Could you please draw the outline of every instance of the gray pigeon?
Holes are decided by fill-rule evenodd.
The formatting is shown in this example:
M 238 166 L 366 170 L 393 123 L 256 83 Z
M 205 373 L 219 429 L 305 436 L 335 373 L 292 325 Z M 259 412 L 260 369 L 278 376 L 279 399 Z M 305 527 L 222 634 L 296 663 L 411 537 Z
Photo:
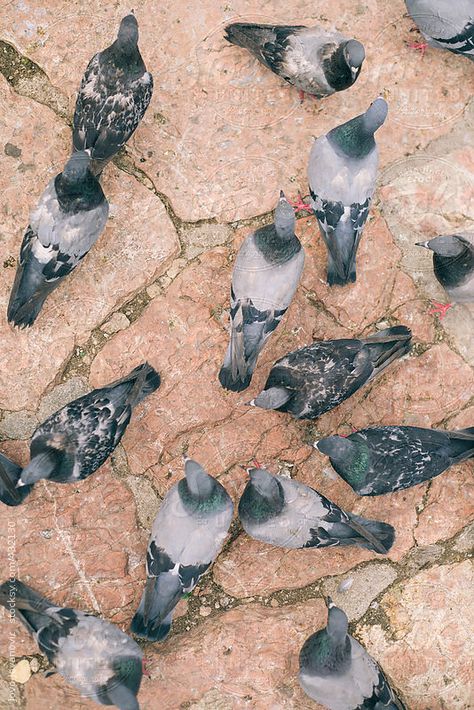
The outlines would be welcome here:
M 474 234 L 463 233 L 436 237 L 428 241 L 417 243 L 416 245 L 430 249 L 433 253 L 433 265 L 435 275 L 438 281 L 445 290 L 453 303 L 474 303 Z M 441 313 L 446 311 L 452 304 L 434 304 Z
M 82 696 L 104 705 L 114 705 L 121 710 L 140 710 L 136 696 L 139 690 L 142 676 L 143 654 L 136 642 L 111 623 L 79 610 L 59 607 L 24 583 L 13 578 L 0 585 L 0 604 L 6 608 L 12 620 L 16 618 L 25 626 L 55 669 L 65 680 L 79 690 Z
M 386 523 L 371 520 L 346 512 L 312 488 L 289 478 L 273 475 L 263 468 L 254 468 L 249 470 L 250 479 L 245 488 L 239 503 L 239 516 L 245 531 L 253 538 L 275 546 L 291 549 L 356 545 L 385 555 L 390 549 L 395 539 L 395 532 L 392 526 Z
M 316 449 L 329 456 L 331 464 L 338 474 L 360 495 L 379 495 L 407 488 L 431 479 L 439 475 L 452 466 L 474 456 L 474 428 L 452 431 L 406 426 L 385 426 L 364 429 L 355 432 L 346 437 L 332 436 L 321 439 L 314 444 Z
M 10 506 L 16 506 L 22 503 L 23 501 L 31 491 L 33 487 L 32 485 L 26 485 L 18 488 L 17 485 L 22 473 L 22 468 L 13 462 L 4 455 L 0 453 L 0 501 Z
M 328 612 L 328 622 L 325 628 L 311 635 L 305 642 L 300 652 L 299 661 L 300 670 L 299 679 L 301 687 L 308 696 L 329 710 L 407 710 L 405 706 L 390 685 L 381 668 L 360 644 L 348 632 L 348 620 L 346 614 L 333 603 L 329 596 L 327 600 Z
M 147 71 L 138 47 L 138 25 L 135 16 L 131 14 L 122 19 L 116 40 L 107 48 L 93 57 L 86 70 L 78 93 L 73 121 L 73 150 L 91 149 L 92 167 L 95 174 L 100 174 L 107 163 L 131 137 L 143 117 L 151 99 L 153 88 L 152 75 Z
M 365 384 L 373 379 L 395 360 L 401 357 L 409 351 L 411 344 L 411 332 L 406 326 L 396 326 L 371 335 L 364 339 L 347 339 L 327 341 L 318 341 L 286 355 L 274 364 L 267 379 L 264 389 L 250 404 L 266 409 L 272 409 L 290 413 L 294 417 L 300 419 L 314 419 L 335 407 L 348 398 Z
M 234 391 L 241 391 L 249 386 L 258 357 L 266 342 L 280 322 L 291 302 L 299 282 L 304 263 L 304 251 L 294 232 L 295 220 L 293 209 L 281 191 L 279 202 L 275 210 L 273 224 L 260 228 L 245 239 L 237 255 L 232 277 L 231 298 L 231 338 L 219 376 L 219 380 L 224 388 Z
M 364 46 L 356 40 L 348 38 L 336 31 L 328 31 L 320 27 L 266 25 L 247 23 L 232 23 L 225 28 L 225 37 L 230 43 L 248 49 L 262 63 L 273 72 L 305 93 L 321 98 L 351 87 L 358 77 L 365 57 Z
M 374 138 L 375 131 L 382 126 L 387 116 L 388 106 L 383 98 L 377 98 L 370 106 L 366 112 L 335 128 L 315 141 L 310 154 L 308 172 L 312 208 L 318 221 L 321 235 L 328 251 L 327 280 L 329 285 L 342 285 L 356 281 L 356 256 L 363 229 L 369 213 L 370 205 L 375 189 L 379 162 L 378 151 Z
M 163 641 L 170 631 L 174 610 L 183 593 L 191 592 L 217 556 L 225 539 L 233 517 L 233 503 L 225 488 L 192 459 L 185 459 L 185 478 L 180 480 L 165 496 L 154 521 L 148 546 L 146 563 L 147 579 L 144 591 L 137 611 L 131 622 L 131 629 L 134 634 L 152 641 Z
M 61 173 L 50 182 L 40 199 L 38 206 L 31 214 L 29 225 L 22 242 L 17 270 L 7 310 L 8 321 L 21 328 L 31 326 L 37 317 L 47 297 L 77 266 L 93 246 L 104 229 L 108 216 L 109 206 L 101 187 L 90 171 L 90 157 L 86 151 L 73 154 Z
M 28 485 L 43 479 L 59 483 L 77 482 L 90 476 L 103 464 L 119 443 L 129 423 L 134 407 L 160 386 L 160 376 L 148 363 L 144 363 L 133 370 L 126 376 L 104 387 L 95 390 L 71 402 L 53 414 L 42 424 L 34 432 L 30 445 L 30 463 L 23 469 L 17 487 Z
M 474 62 L 474 0 L 405 0 L 407 10 L 430 46 L 440 49 L 447 50 L 466 57 Z

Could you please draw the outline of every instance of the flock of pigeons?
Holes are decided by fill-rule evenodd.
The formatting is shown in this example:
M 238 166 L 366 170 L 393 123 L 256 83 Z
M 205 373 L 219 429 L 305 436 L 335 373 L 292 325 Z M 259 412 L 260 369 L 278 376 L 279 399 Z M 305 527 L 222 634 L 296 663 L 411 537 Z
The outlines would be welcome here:
M 138 50 L 138 24 L 133 14 L 123 18 L 115 43 L 92 58 L 80 86 L 73 120 L 73 152 L 62 172 L 51 181 L 34 210 L 23 241 L 8 310 L 8 321 L 20 327 L 32 326 L 48 296 L 88 253 L 107 223 L 108 203 L 98 180 L 105 165 L 133 134 L 149 104 L 154 84 Z M 226 538 L 235 509 L 226 489 L 196 462 L 185 457 L 185 476 L 166 494 L 153 524 L 146 559 L 147 582 L 130 630 L 138 637 L 161 642 L 169 633 L 174 609 L 183 593 L 190 592 L 216 558 Z M 160 375 L 146 362 L 121 379 L 67 404 L 37 428 L 30 443 L 30 461 L 24 469 L 0 453 L 0 500 L 11 507 L 23 503 L 37 481 L 76 482 L 96 472 L 120 442 L 136 405 L 160 387 Z M 26 626 L 57 671 L 87 697 L 122 710 L 138 710 L 137 696 L 142 676 L 142 652 L 137 643 L 111 623 L 75 609 L 59 607 L 22 582 L 13 578 L 0 586 L 0 603 Z M 294 209 L 281 192 L 273 223 L 250 234 L 239 249 L 232 276 L 230 342 L 218 377 L 223 387 L 234 392 L 248 388 L 261 350 L 289 307 L 303 270 L 304 251 L 295 233 Z M 309 161 L 310 208 L 316 216 L 328 252 L 327 279 L 331 286 L 355 282 L 357 250 L 376 184 L 378 161 L 374 132 L 384 123 L 388 108 L 384 99 L 376 98 L 367 111 L 316 140 Z M 410 349 L 411 331 L 404 326 L 395 326 L 363 338 L 316 342 L 284 356 L 273 365 L 263 391 L 249 404 L 286 412 L 299 419 L 313 419 L 337 406 Z M 237 509 L 243 528 L 251 537 L 281 548 L 302 548 L 355 545 L 386 555 L 395 540 L 395 530 L 387 523 L 362 518 L 344 510 L 308 486 L 256 466 L 248 470 L 249 478 Z M 417 485 L 474 455 L 474 427 L 455 432 L 406 426 L 381 426 L 357 431 L 346 437 L 331 435 L 314 444 L 329 459 L 336 472 L 360 495 L 380 495 Z M 366 54 L 361 43 L 325 29 L 233 23 L 226 28 L 226 39 L 251 51 L 264 65 L 302 91 L 321 98 L 351 86 L 359 75 Z M 307 695 L 331 710 L 401 710 L 406 707 L 391 687 L 380 667 L 348 632 L 348 617 L 328 599 L 328 626 L 309 637 L 300 652 L 300 683 Z M 474 59 L 474 10 L 471 0 L 406 0 L 407 7 L 429 44 Z M 433 250 L 435 275 L 455 301 L 474 301 L 474 240 L 472 235 L 439 236 L 421 245 Z

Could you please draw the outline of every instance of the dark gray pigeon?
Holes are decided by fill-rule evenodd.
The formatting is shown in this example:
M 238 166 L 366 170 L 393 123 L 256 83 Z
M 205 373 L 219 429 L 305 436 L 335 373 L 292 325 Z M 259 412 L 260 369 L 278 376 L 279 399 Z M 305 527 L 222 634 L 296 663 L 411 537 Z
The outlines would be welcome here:
M 241 391 L 249 386 L 258 357 L 266 342 L 278 325 L 290 304 L 299 282 L 304 264 L 304 251 L 294 232 L 295 220 L 293 209 L 281 191 L 279 202 L 275 210 L 273 224 L 261 228 L 247 237 L 240 248 L 236 259 L 232 277 L 231 296 L 231 338 L 219 376 L 220 383 L 224 388 L 234 391 Z
M 78 265 L 95 243 L 105 227 L 110 208 L 100 185 L 89 169 L 90 157 L 86 151 L 73 154 L 61 173 L 50 182 L 40 199 L 38 206 L 31 214 L 29 225 L 22 242 L 17 270 L 7 310 L 8 321 L 21 328 L 31 326 L 36 319 L 47 297 Z
M 0 453 L 0 501 L 10 506 L 16 506 L 23 502 L 23 501 L 31 491 L 33 487 L 32 485 L 26 485 L 18 488 L 17 484 L 21 476 L 22 468 L 13 462 L 4 455 Z
M 331 464 L 338 474 L 360 495 L 379 495 L 407 488 L 431 479 L 439 475 L 452 466 L 474 456 L 474 427 L 456 431 L 435 430 L 409 426 L 384 426 L 364 429 L 353 433 L 346 437 L 332 436 L 321 439 L 314 444 L 316 449 L 329 456 Z
M 415 244 L 430 249 L 433 253 L 433 265 L 435 275 L 438 281 L 445 290 L 453 303 L 474 303 L 474 234 L 462 233 L 452 235 L 436 237 L 428 241 Z M 445 305 L 436 303 L 435 305 L 443 314 L 452 304 Z
M 348 38 L 336 31 L 328 31 L 320 27 L 266 25 L 247 23 L 232 23 L 225 28 L 225 37 L 230 43 L 248 49 L 262 63 L 273 72 L 303 92 L 322 98 L 352 86 L 358 77 L 365 57 L 364 46 L 356 40 Z
M 376 333 L 364 339 L 347 339 L 327 341 L 318 341 L 286 355 L 274 364 L 267 379 L 264 389 L 250 404 L 258 407 L 286 412 L 299 419 L 314 419 L 335 407 L 348 398 L 365 384 L 373 379 L 395 360 L 401 357 L 409 351 L 411 344 L 411 332 L 406 326 L 396 326 Z
M 73 121 L 73 150 L 90 149 L 94 174 L 100 174 L 107 163 L 131 137 L 143 117 L 151 99 L 153 88 L 152 75 L 147 71 L 138 47 L 138 25 L 135 16 L 131 14 L 122 19 L 116 40 L 107 48 L 93 57 L 86 70 L 78 93 Z
M 474 61 L 474 5 L 473 0 L 405 0 L 407 10 L 430 46 L 440 49 L 448 50 Z
M 144 363 L 133 370 L 126 376 L 104 387 L 97 389 L 71 402 L 48 418 L 34 433 L 30 445 L 30 462 L 23 470 L 17 486 L 29 485 L 43 479 L 59 483 L 77 482 L 90 476 L 103 464 L 119 443 L 128 425 L 135 406 L 160 386 L 160 376 L 148 363 Z
M 0 585 L 0 604 L 6 608 L 11 618 L 16 618 L 25 626 L 55 669 L 65 680 L 79 690 L 82 696 L 104 705 L 114 705 L 121 710 L 140 710 L 137 698 L 142 676 L 143 654 L 136 642 L 111 623 L 90 614 L 70 608 L 59 607 L 20 580 L 12 579 Z
M 192 459 L 185 459 L 185 478 L 180 480 L 165 496 L 154 521 L 148 546 L 146 563 L 147 581 L 138 609 L 131 623 L 131 629 L 134 634 L 152 641 L 163 641 L 170 631 L 174 610 L 183 593 L 191 592 L 217 556 L 225 539 L 233 517 L 233 503 L 225 488 Z
M 369 213 L 370 205 L 375 189 L 379 162 L 378 151 L 374 138 L 375 131 L 382 126 L 387 116 L 388 106 L 383 98 L 377 98 L 370 106 L 366 112 L 335 128 L 315 141 L 310 154 L 308 172 L 312 208 L 318 221 L 321 235 L 328 251 L 327 280 L 329 285 L 342 285 L 356 281 L 356 256 L 363 229 Z
M 333 603 L 329 596 L 327 600 L 328 612 L 328 622 L 325 628 L 311 635 L 305 642 L 300 652 L 299 661 L 300 670 L 299 679 L 301 687 L 308 696 L 329 710 L 408 710 L 390 685 L 381 668 L 360 644 L 348 632 L 348 620 L 346 614 Z
M 262 468 L 254 468 L 249 470 L 250 477 L 239 503 L 239 516 L 245 531 L 253 538 L 278 547 L 293 549 L 316 547 L 350 546 L 356 545 L 384 555 L 389 551 L 395 539 L 395 532 L 392 526 L 386 523 L 366 519 L 345 511 L 313 489 L 295 480 L 279 476 L 275 476 Z

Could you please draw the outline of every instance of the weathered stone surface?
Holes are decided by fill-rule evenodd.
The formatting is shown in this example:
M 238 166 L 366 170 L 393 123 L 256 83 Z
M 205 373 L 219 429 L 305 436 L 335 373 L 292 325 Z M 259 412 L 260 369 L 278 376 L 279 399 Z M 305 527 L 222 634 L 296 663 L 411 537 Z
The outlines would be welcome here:
M 458 564 L 434 567 L 393 588 L 383 597 L 381 605 L 387 615 L 395 636 L 392 641 L 379 625 L 357 627 L 357 634 L 369 651 L 404 691 L 410 710 L 443 710 L 448 707 L 453 710 L 468 710 L 472 704 L 472 687 L 470 683 L 471 661 L 473 650 L 471 629 L 473 624 L 471 599 L 472 595 L 473 573 L 471 562 L 467 561 Z
M 340 577 L 323 582 L 323 590 L 325 595 L 329 595 L 336 605 L 344 609 L 350 621 L 360 618 L 367 610 L 375 598 L 396 579 L 397 573 L 393 566 L 382 563 L 373 563 Z

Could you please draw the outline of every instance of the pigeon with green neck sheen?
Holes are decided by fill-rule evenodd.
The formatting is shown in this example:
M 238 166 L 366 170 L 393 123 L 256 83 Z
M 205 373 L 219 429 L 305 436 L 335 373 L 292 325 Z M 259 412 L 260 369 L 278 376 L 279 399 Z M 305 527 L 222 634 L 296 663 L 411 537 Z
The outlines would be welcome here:
M 220 383 L 226 390 L 241 391 L 249 386 L 260 353 L 273 332 L 277 327 L 290 304 L 298 285 L 304 265 L 304 251 L 295 233 L 295 218 L 293 209 L 281 191 L 279 201 L 274 213 L 274 222 L 250 234 L 244 241 L 237 255 L 232 275 L 231 296 L 231 331 L 230 340 L 219 376 Z
M 348 632 L 348 620 L 346 614 L 327 597 L 328 615 L 327 626 L 309 637 L 305 642 L 300 652 L 299 661 L 299 682 L 306 695 L 329 710 L 408 710 L 390 685 L 382 669 L 360 644 Z
M 417 243 L 417 245 L 433 251 L 433 266 L 435 277 L 447 293 L 452 303 L 474 303 L 474 234 L 465 232 L 443 236 L 439 236 L 424 242 Z
M 359 76 L 365 56 L 364 46 L 355 39 L 349 38 L 336 31 L 317 27 L 253 24 L 255 23 L 232 23 L 225 28 L 225 37 L 230 43 L 247 49 L 270 70 L 303 92 L 321 98 L 346 89 L 353 85 Z
M 223 486 L 211 476 L 196 462 L 185 458 L 185 477 L 170 489 L 161 504 L 153 524 L 147 551 L 146 565 L 147 579 L 138 609 L 131 622 L 131 630 L 135 635 L 153 641 L 163 641 L 169 633 L 175 608 L 182 595 L 192 591 L 202 576 L 217 556 L 223 544 L 233 517 L 233 502 Z
M 143 117 L 151 99 L 153 88 L 152 75 L 147 71 L 138 47 L 138 24 L 134 15 L 130 14 L 122 19 L 116 40 L 107 48 L 93 57 L 87 67 L 78 93 L 73 121 L 73 150 L 90 149 L 91 153 L 93 171 L 99 175 L 107 163 L 130 138 Z
M 79 264 L 93 246 L 101 234 L 107 221 L 109 206 L 98 180 L 90 171 L 90 157 L 87 151 L 74 153 L 66 164 L 62 172 L 52 179 L 41 197 L 37 206 L 30 216 L 30 222 L 23 239 L 16 273 L 7 309 L 7 321 L 20 328 L 30 327 L 35 321 L 46 299 Z
M 386 555 L 394 542 L 395 532 L 392 526 L 386 523 L 367 519 L 345 511 L 313 489 L 297 481 L 281 476 L 275 476 L 262 468 L 254 468 L 249 470 L 250 477 L 239 503 L 239 516 L 245 531 L 253 538 L 277 547 L 292 549 L 344 546 L 356 545 Z
M 360 495 L 374 496 L 389 493 L 414 486 L 436 477 L 452 466 L 470 458 L 474 457 L 474 427 L 455 431 L 406 426 L 385 426 L 364 429 L 353 433 L 346 437 L 332 436 L 321 439 L 314 444 L 317 450 L 329 456 L 331 464 L 338 474 Z
M 113 705 L 121 710 L 140 710 L 137 696 L 141 683 L 143 664 L 143 654 L 138 644 L 113 624 L 88 613 L 71 608 L 58 606 L 20 580 L 11 579 L 0 585 L 0 602 L 16 620 L 21 622 L 35 639 L 41 652 L 45 654 L 56 670 L 47 672 L 49 674 L 56 672 L 79 691 L 82 696 L 99 704 L 109 706 Z M 60 707 L 51 703 L 50 707 Z
M 383 125 L 389 108 L 383 98 L 377 98 L 364 113 L 333 129 L 315 141 L 310 154 L 308 172 L 312 208 L 317 218 L 321 235 L 328 251 L 327 280 L 329 285 L 343 285 L 356 281 L 356 255 L 375 189 L 379 162 L 378 151 L 373 134 Z

